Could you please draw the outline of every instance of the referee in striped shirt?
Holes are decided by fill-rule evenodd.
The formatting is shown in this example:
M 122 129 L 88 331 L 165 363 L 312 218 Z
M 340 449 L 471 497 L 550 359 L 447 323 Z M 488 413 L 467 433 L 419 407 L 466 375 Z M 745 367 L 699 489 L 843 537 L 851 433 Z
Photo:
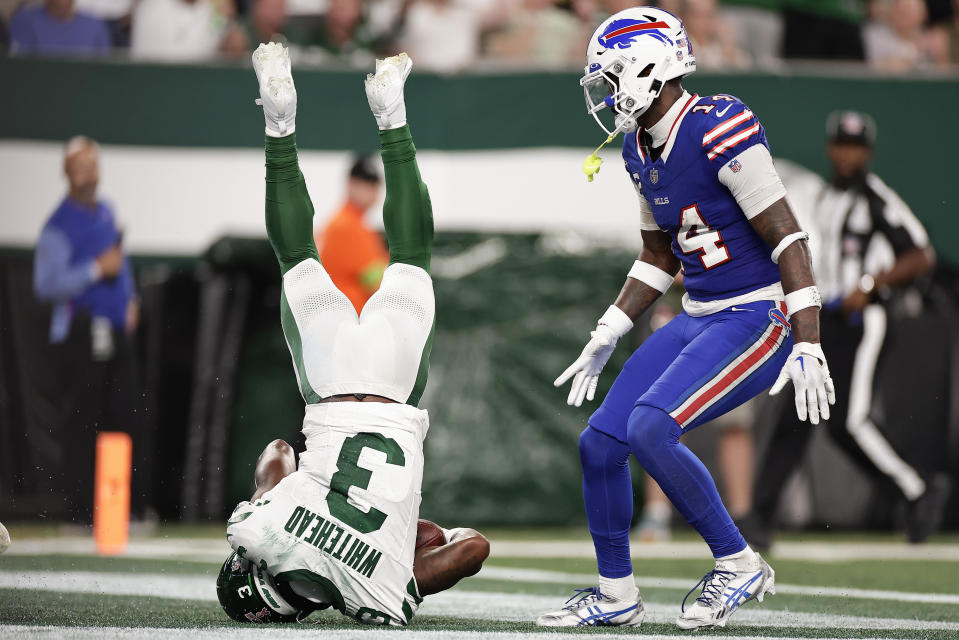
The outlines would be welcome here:
M 875 372 L 886 334 L 887 316 L 881 301 L 893 288 L 908 286 L 934 268 L 935 256 L 925 229 L 902 199 L 869 169 L 877 129 L 871 116 L 855 112 L 835 112 L 827 119 L 828 155 L 833 172 L 830 184 L 825 184 L 812 212 L 812 221 L 820 240 L 814 255 L 815 271 L 822 296 L 821 331 L 823 349 L 831 355 L 829 362 L 838 400 L 827 425 L 830 436 L 860 467 L 873 476 L 889 480 L 909 503 L 907 532 L 910 542 L 922 542 L 938 528 L 950 489 L 949 477 L 914 468 L 885 437 L 871 416 Z M 778 500 L 784 486 L 803 458 L 813 431 L 797 419 L 794 411 L 785 411 L 776 426 L 764 458 L 757 470 L 753 512 L 740 523 L 743 534 L 755 547 L 769 548 Z

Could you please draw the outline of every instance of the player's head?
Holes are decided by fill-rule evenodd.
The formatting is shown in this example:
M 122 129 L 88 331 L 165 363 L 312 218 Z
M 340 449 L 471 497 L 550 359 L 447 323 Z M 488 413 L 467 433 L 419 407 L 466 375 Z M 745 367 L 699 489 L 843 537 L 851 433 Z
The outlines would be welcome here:
M 217 579 L 217 593 L 220 604 L 229 617 L 239 622 L 262 623 L 272 623 L 295 622 L 308 615 L 309 611 L 302 611 L 288 602 L 279 592 L 271 575 L 241 558 L 234 552 L 224 562 Z
M 358 209 L 365 212 L 379 200 L 381 192 L 382 180 L 377 161 L 372 155 L 362 155 L 355 158 L 349 172 L 347 199 Z
M 668 11 L 650 7 L 636 7 L 620 11 L 603 22 L 592 35 L 587 47 L 587 65 L 580 83 L 584 88 L 588 111 L 605 131 L 611 135 L 620 131 L 630 131 L 636 129 L 638 116 L 645 112 L 659 95 L 666 82 L 693 73 L 696 68 L 696 60 L 682 22 Z M 613 125 L 609 126 L 600 119 L 600 112 L 608 107 L 613 115 Z
M 833 181 L 842 184 L 861 176 L 867 172 L 876 138 L 876 123 L 868 114 L 852 111 L 835 111 L 828 116 L 826 126 L 828 143 L 827 152 L 833 171 Z

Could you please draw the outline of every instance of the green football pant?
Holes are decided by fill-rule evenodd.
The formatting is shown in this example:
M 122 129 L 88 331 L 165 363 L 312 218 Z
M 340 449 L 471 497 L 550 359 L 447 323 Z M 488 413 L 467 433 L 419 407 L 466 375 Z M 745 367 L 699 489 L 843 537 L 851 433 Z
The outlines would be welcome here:
M 380 133 L 386 183 L 384 222 L 390 254 L 390 265 L 385 272 L 380 291 L 368 301 L 359 319 L 323 270 L 313 238 L 313 208 L 297 158 L 295 135 L 266 139 L 266 224 L 268 236 L 284 276 L 281 319 L 297 372 L 301 393 L 308 404 L 338 393 L 366 393 L 380 395 L 416 406 L 426 385 L 435 314 L 429 270 L 433 235 L 432 211 L 428 191 L 420 176 L 409 126 Z M 398 340 L 385 347 L 374 337 L 357 344 L 352 363 L 332 361 L 337 335 L 356 338 L 356 329 L 340 335 L 338 330 L 349 323 L 373 327 L 380 321 L 387 321 Z M 363 358 L 377 359 L 374 348 L 395 348 L 393 373 L 369 383 L 370 375 L 357 372 Z M 409 345 L 418 345 L 415 358 L 408 351 Z M 363 353 L 365 343 L 371 352 Z

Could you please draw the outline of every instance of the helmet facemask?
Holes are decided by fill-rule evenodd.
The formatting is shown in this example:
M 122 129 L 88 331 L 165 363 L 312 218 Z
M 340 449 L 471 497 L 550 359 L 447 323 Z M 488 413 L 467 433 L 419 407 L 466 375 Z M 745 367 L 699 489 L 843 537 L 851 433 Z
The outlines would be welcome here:
M 637 118 L 645 112 L 659 95 L 664 84 L 662 77 L 665 71 L 665 64 L 648 64 L 637 72 L 635 59 L 630 60 L 621 55 L 612 59 L 600 68 L 594 63 L 592 72 L 588 66 L 585 74 L 579 82 L 583 87 L 588 113 L 592 115 L 602 129 L 611 137 L 621 132 L 632 132 L 638 127 Z M 599 115 L 607 106 L 613 115 L 613 123 L 609 127 Z

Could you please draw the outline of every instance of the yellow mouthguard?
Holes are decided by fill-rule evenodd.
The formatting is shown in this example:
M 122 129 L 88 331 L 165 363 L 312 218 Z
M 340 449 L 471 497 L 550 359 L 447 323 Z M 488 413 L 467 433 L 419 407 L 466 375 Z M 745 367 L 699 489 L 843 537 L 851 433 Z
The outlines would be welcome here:
M 588 156 L 584 162 L 582 169 L 587 178 L 588 182 L 592 182 L 594 180 L 594 176 L 599 172 L 603 161 L 598 155 L 598 153 L 604 146 L 613 141 L 616 135 L 611 135 Z

